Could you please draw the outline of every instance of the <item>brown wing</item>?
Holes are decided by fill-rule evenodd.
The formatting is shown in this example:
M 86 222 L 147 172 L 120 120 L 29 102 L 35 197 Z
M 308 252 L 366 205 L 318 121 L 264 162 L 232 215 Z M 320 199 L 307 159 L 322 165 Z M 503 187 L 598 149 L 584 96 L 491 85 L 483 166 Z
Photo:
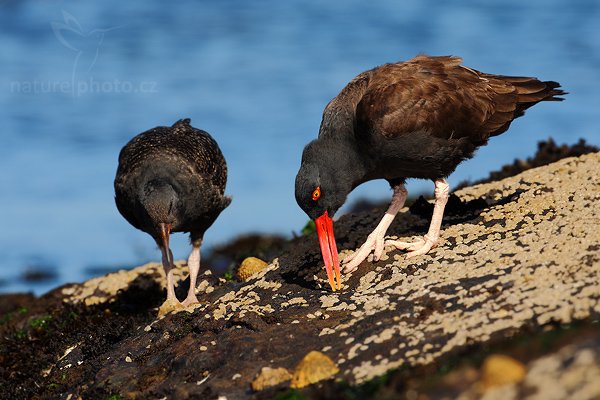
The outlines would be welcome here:
M 387 64 L 370 71 L 368 86 L 356 108 L 356 124 L 358 133 L 378 133 L 388 138 L 417 131 L 425 131 L 439 138 L 453 138 L 470 137 L 474 143 L 485 142 L 489 137 L 506 131 L 512 120 L 523 114 L 524 110 L 542 100 L 563 100 L 553 96 L 564 94 L 561 90 L 555 90 L 559 85 L 554 82 L 542 82 L 534 78 L 500 76 L 487 74 L 459 65 L 463 61 L 457 57 L 439 57 L 419 56 L 409 61 L 395 64 Z

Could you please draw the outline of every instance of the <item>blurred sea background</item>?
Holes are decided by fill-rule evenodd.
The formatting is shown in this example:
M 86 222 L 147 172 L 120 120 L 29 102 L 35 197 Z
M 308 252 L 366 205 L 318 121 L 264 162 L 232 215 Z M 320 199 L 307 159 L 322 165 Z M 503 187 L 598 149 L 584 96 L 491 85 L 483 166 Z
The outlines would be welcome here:
M 450 184 L 483 178 L 506 163 L 535 154 L 537 142 L 552 137 L 559 143 L 575 143 L 581 136 L 591 144 L 600 145 L 599 99 L 600 67 L 600 3 L 596 0 L 514 0 L 437 2 L 432 0 L 330 1 L 287 1 L 151 2 L 139 0 L 94 2 L 41 0 L 0 0 L 0 105 L 1 139 L 0 176 L 0 292 L 31 291 L 40 294 L 59 284 L 83 280 L 109 270 L 161 259 L 151 237 L 131 227 L 118 213 L 114 204 L 113 183 L 119 149 L 134 135 L 158 125 L 170 125 L 184 116 L 192 119 L 192 125 L 210 132 L 220 145 L 229 165 L 228 193 L 234 200 L 204 237 L 203 253 L 248 231 L 289 235 L 300 230 L 308 220 L 294 200 L 294 181 L 304 144 L 317 136 L 323 108 L 356 74 L 383 63 L 409 59 L 419 53 L 462 56 L 467 66 L 489 73 L 532 76 L 557 81 L 570 93 L 564 103 L 543 103 L 529 110 L 504 135 L 496 137 L 450 177 Z M 350 197 L 347 205 L 360 198 L 387 199 L 392 194 L 383 180 L 362 185 Z M 178 234 L 172 239 L 175 258 L 186 258 L 189 250 L 187 235 Z M 409 181 L 408 192 L 432 192 L 433 184 L 425 181 Z M 46 271 L 51 278 L 35 282 L 24 279 L 36 271 Z

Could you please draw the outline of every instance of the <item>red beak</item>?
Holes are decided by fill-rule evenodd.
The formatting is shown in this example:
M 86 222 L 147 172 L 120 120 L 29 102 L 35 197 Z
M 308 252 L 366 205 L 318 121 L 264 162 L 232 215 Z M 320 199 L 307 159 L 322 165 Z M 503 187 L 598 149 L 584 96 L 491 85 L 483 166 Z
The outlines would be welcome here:
M 341 279 L 338 254 L 333 228 L 333 222 L 326 212 L 315 220 L 319 242 L 328 277 L 329 282 L 333 291 L 341 289 Z M 335 277 L 337 280 L 337 287 L 333 272 L 335 270 Z

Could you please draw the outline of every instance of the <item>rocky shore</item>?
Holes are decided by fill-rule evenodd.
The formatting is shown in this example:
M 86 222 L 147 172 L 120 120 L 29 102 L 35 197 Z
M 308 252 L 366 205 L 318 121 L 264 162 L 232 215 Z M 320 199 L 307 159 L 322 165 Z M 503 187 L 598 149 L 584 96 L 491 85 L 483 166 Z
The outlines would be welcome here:
M 39 298 L 24 294 L 0 296 L 0 398 L 77 399 L 187 399 L 255 399 L 472 398 L 502 399 L 519 398 L 600 398 L 600 180 L 600 152 L 565 159 L 500 180 L 459 189 L 444 220 L 441 245 L 419 259 L 406 260 L 401 252 L 389 250 L 380 262 L 365 261 L 355 273 L 343 276 L 343 291 L 332 293 L 328 287 L 314 233 L 291 240 L 267 266 L 244 281 L 226 281 L 207 272 L 200 277 L 197 292 L 201 305 L 157 320 L 157 308 L 165 296 L 160 264 L 149 264 L 75 284 L 64 285 Z M 362 243 L 383 212 L 370 210 L 343 216 L 335 225 L 339 249 L 353 249 Z M 403 209 L 389 231 L 403 238 L 425 233 L 428 222 L 428 203 Z M 187 290 L 181 275 L 180 296 Z

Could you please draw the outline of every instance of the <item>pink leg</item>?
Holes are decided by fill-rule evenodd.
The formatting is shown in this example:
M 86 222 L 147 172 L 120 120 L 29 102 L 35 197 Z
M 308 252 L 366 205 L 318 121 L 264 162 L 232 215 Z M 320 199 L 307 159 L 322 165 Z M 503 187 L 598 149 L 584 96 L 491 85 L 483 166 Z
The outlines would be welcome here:
M 198 303 L 198 300 L 195 294 L 196 283 L 198 274 L 200 267 L 200 245 L 194 244 L 192 251 L 188 259 L 188 266 L 190 273 L 190 286 L 187 297 L 182 303 L 186 307 L 192 304 Z
M 161 249 L 163 254 L 162 261 L 164 270 L 166 275 L 167 285 L 167 298 L 165 302 L 160 306 L 158 313 L 159 316 L 163 316 L 171 312 L 179 310 L 183 308 L 183 307 L 177 298 L 175 294 L 174 287 L 174 283 L 173 270 L 174 266 L 172 262 L 173 257 L 171 251 L 168 249 Z M 169 253 L 169 258 L 166 254 L 167 250 Z
M 167 281 L 167 302 L 173 301 L 174 302 L 178 302 L 175 293 L 174 288 L 173 267 L 174 267 L 170 261 L 173 259 L 172 252 L 168 249 L 163 252 L 162 263 L 164 268 Z M 170 256 L 168 259 L 166 256 L 166 251 L 169 251 Z
M 424 238 L 419 239 L 415 242 L 406 242 L 390 240 L 385 242 L 385 245 L 391 245 L 402 250 L 410 250 L 406 257 L 409 258 L 426 254 L 430 249 L 435 247 L 438 243 L 441 225 L 445 206 L 447 202 L 449 194 L 449 186 L 445 179 L 440 179 L 435 181 L 435 202 L 434 209 L 429 229 Z
M 403 206 L 408 193 L 403 184 L 401 184 L 394 187 L 394 192 L 391 203 L 387 211 L 381 221 L 368 237 L 365 243 L 359 249 L 349 256 L 344 259 L 345 266 L 343 272 L 348 273 L 356 270 L 359 264 L 365 260 L 372 251 L 374 251 L 374 259 L 378 261 L 384 249 L 384 238 L 387 230 L 398 212 Z

